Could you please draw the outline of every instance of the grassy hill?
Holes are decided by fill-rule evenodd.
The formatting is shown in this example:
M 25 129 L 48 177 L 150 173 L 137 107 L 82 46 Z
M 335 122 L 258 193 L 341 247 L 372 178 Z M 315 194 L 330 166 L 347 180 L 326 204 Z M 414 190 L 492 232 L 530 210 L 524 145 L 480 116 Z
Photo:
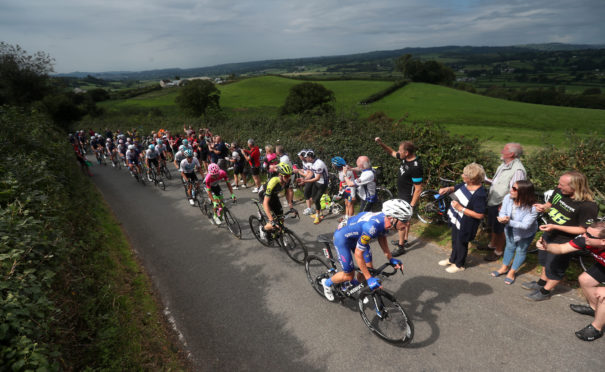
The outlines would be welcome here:
M 322 81 L 321 84 L 334 91 L 337 107 L 356 110 L 365 118 L 376 112 L 383 112 L 388 116 L 395 119 L 405 118 L 406 121 L 429 121 L 438 122 L 454 133 L 476 136 L 484 140 L 489 145 L 497 146 L 510 141 L 517 141 L 530 146 L 540 146 L 547 142 L 565 146 L 566 130 L 573 129 L 580 133 L 587 134 L 592 132 L 605 133 L 605 110 L 584 109 L 530 104 L 497 99 L 440 86 L 418 83 L 412 83 L 379 101 L 369 105 L 361 106 L 356 103 L 360 100 L 387 87 L 391 83 L 382 81 L 352 81 Z M 287 95 L 290 88 L 301 81 L 272 76 L 247 79 L 219 87 L 221 91 L 221 105 L 226 111 L 241 114 L 245 112 L 275 114 Z M 109 112 L 127 110 L 132 107 L 145 108 L 157 107 L 167 114 L 179 112 L 174 101 L 178 93 L 178 88 L 157 91 L 126 100 L 104 102 L 100 105 L 105 107 Z

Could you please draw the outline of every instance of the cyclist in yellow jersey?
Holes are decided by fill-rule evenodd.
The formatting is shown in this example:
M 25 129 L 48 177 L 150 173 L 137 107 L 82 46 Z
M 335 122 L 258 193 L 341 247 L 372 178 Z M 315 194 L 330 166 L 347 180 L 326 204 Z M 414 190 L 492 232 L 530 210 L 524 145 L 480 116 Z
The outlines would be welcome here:
M 292 167 L 286 163 L 279 163 L 277 166 L 278 175 L 271 178 L 259 193 L 259 197 L 263 203 L 263 208 L 267 217 L 269 222 L 265 226 L 265 230 L 269 231 L 273 230 L 276 223 L 273 216 L 278 217 L 283 215 L 283 209 L 278 195 L 280 191 L 284 190 L 285 192 L 286 199 L 290 208 L 293 209 L 293 192 L 289 185 L 290 178 L 293 172 Z

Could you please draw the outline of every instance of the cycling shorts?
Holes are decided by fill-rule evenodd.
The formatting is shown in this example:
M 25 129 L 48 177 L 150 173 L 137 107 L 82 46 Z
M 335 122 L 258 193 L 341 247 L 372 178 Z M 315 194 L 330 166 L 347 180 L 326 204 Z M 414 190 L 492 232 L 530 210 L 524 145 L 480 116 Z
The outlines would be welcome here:
M 139 159 L 140 158 L 136 157 L 134 158 L 128 158 L 128 164 L 138 165 L 140 164 Z
M 184 173 L 186 178 L 189 180 L 194 182 L 198 180 L 197 179 L 195 172 L 190 172 L 192 173 Z
M 218 196 L 222 196 L 222 194 L 221 187 L 217 184 L 212 186 L 211 185 L 210 189 L 213 195 Z
M 150 166 L 151 164 L 155 165 L 156 168 L 159 168 L 158 158 L 153 158 L 155 159 L 148 159 Z
M 334 244 L 343 272 L 348 273 L 352 273 L 355 269 L 354 254 L 357 244 L 357 239 L 346 239 L 344 231 L 337 230 L 334 234 Z M 367 264 L 372 263 L 372 257 L 370 249 L 368 249 L 363 252 L 363 256 L 364 260 Z

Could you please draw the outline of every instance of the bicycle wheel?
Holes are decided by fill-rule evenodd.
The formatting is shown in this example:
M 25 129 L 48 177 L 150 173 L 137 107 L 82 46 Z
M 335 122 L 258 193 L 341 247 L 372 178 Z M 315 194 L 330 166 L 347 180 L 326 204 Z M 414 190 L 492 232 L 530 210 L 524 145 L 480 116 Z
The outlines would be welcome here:
M 332 269 L 331 265 L 324 259 L 320 257 L 313 255 L 309 255 L 305 261 L 305 270 L 307 278 L 309 282 L 313 288 L 322 298 L 326 299 L 321 281 L 322 279 L 331 277 L 330 272 Z
M 260 230 L 265 224 L 265 219 L 261 219 L 256 216 L 249 216 L 249 224 L 252 232 L 255 237 L 259 242 L 265 246 L 271 246 L 272 242 L 267 239 L 267 234 L 263 232 L 262 236 Z
M 336 215 L 338 215 L 344 213 L 345 209 L 344 206 L 338 203 L 333 202 L 331 206 L 330 205 L 330 210 L 331 214 Z
M 278 239 L 278 243 L 285 251 L 288 256 L 295 262 L 299 264 L 304 264 L 307 256 L 308 256 L 308 251 L 304 244 L 301 240 L 295 233 L 285 227 L 281 235 Z
M 416 217 L 423 223 L 429 224 L 433 224 L 443 220 L 442 213 L 439 209 L 439 207 L 436 202 L 434 196 L 438 191 L 428 190 L 421 193 L 420 197 L 417 204 Z
M 594 257 L 590 253 L 586 252 L 581 252 L 579 255 L 579 262 L 584 272 L 585 271 L 586 271 L 596 263 L 596 261 Z
M 411 342 L 414 334 L 414 327 L 409 317 L 393 295 L 381 289 L 379 289 L 373 292 L 365 291 L 360 295 L 358 303 L 359 311 L 363 321 L 370 330 L 377 336 L 387 342 L 399 346 L 403 346 Z
M 377 200 L 374 204 L 373 210 L 376 211 L 381 211 L 383 202 L 389 200 L 393 198 L 391 191 L 384 187 L 380 186 L 376 188 L 377 196 Z
M 241 230 L 238 220 L 233 217 L 228 208 L 224 207 L 223 210 L 223 219 L 226 223 L 228 228 L 233 235 L 237 238 L 241 238 Z
M 172 178 L 172 176 L 169 170 L 166 166 L 163 166 L 162 169 L 162 174 L 167 178 L 165 179 L 171 180 Z
M 164 179 L 159 178 L 157 181 L 157 185 L 164 191 L 166 190 L 166 186 L 164 181 L 162 180 Z

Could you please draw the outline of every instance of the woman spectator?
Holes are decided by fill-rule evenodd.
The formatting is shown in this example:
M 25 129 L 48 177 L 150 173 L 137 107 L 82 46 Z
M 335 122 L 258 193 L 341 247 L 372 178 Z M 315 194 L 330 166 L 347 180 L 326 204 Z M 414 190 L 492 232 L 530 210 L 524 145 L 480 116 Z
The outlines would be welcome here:
M 278 174 L 276 168 L 277 164 L 279 163 L 279 159 L 276 154 L 273 146 L 269 144 L 265 146 L 265 153 L 266 151 L 265 160 L 263 166 L 268 173 L 267 179 L 270 179 Z
M 480 222 L 483 218 L 486 209 L 487 193 L 482 183 L 485 178 L 485 172 L 482 166 L 475 163 L 471 163 L 464 168 L 462 176 L 463 183 L 453 186 L 442 188 L 439 190 L 439 194 L 453 193 L 450 207 L 447 213 L 449 218 L 452 231 L 452 251 L 449 259 L 440 260 L 438 265 L 447 266 L 446 270 L 449 274 L 465 270 L 465 262 L 467 255 L 469 242 L 474 239 Z
M 536 200 L 534 186 L 530 181 L 524 180 L 518 180 L 511 188 L 509 193 L 504 197 L 499 214 L 497 218 L 499 222 L 506 226 L 504 230 L 506 243 L 504 252 L 502 266 L 496 271 L 494 271 L 490 274 L 495 277 L 506 274 L 505 284 L 513 284 L 516 277 L 516 273 L 525 260 L 528 247 L 531 243 L 538 228 L 537 219 L 538 212 L 534 206 Z M 512 267 L 509 268 L 512 260 Z

